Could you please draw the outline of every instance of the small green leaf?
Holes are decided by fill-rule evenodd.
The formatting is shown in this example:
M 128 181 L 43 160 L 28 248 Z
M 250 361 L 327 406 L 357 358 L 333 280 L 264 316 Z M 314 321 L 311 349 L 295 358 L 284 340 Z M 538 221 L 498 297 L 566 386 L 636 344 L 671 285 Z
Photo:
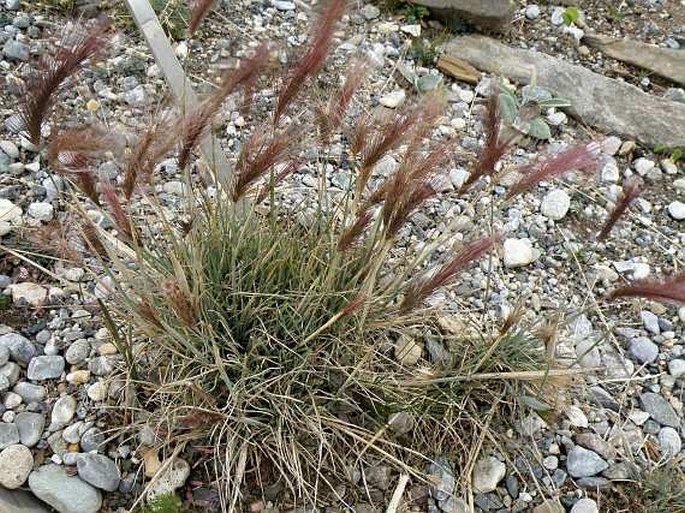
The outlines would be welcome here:
M 499 113 L 502 119 L 507 123 L 513 123 L 513 122 L 517 115 L 518 110 L 518 106 L 516 98 L 511 96 L 507 94 L 499 94 L 498 97 L 498 103 Z
M 571 102 L 564 98 L 558 98 L 554 97 L 549 99 L 542 100 L 538 100 L 538 104 L 539 104 L 541 108 L 554 108 L 571 107 Z
M 551 132 L 550 128 L 547 124 L 542 118 L 539 117 L 532 120 L 528 123 L 527 131 L 525 133 L 531 137 L 542 140 L 549 140 L 551 137 Z
M 562 18 L 565 25 L 569 26 L 575 23 L 579 19 L 580 13 L 577 7 L 573 6 L 568 6 L 562 14 Z

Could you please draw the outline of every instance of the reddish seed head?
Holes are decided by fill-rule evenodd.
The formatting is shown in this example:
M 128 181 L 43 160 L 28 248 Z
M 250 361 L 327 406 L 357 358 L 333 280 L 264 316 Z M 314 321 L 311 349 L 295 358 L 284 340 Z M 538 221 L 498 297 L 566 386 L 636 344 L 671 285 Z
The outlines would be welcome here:
M 556 178 L 568 172 L 576 170 L 587 172 L 596 170 L 599 163 L 598 155 L 593 145 L 581 144 L 572 146 L 554 155 L 545 157 L 523 167 L 518 170 L 522 177 L 508 191 L 506 198 L 510 198 L 524 191 L 541 182 Z
M 625 212 L 633 201 L 637 198 L 643 189 L 644 183 L 642 179 L 638 176 L 631 176 L 624 184 L 622 194 L 602 229 L 598 235 L 598 240 L 604 240 L 608 235 L 614 226 Z
M 685 272 L 668 278 L 636 281 L 626 286 L 615 289 L 608 294 L 608 300 L 614 300 L 621 297 L 640 297 L 653 300 L 679 304 L 685 304 Z

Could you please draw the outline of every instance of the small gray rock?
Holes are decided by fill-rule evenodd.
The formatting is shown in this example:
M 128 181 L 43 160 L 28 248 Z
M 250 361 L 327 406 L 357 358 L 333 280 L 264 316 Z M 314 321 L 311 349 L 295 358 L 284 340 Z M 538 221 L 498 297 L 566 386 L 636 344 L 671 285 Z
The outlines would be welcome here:
M 7 9 L 11 11 L 19 10 L 21 4 L 21 0 L 6 0 L 5 4 Z
M 25 62 L 29 60 L 30 54 L 30 50 L 28 45 L 19 41 L 13 39 L 9 39 L 5 44 L 3 48 L 3 53 L 5 57 L 11 60 L 23 61 Z
M 29 403 L 42 401 L 46 396 L 46 390 L 44 386 L 34 384 L 27 382 L 20 382 L 13 387 L 13 391 L 21 397 L 25 403 Z
M 488 493 L 495 490 L 498 483 L 506 476 L 506 465 L 493 456 L 480 459 L 475 465 L 472 478 L 474 490 L 478 493 Z
M 54 209 L 51 203 L 44 202 L 34 202 L 29 205 L 28 210 L 28 214 L 35 219 L 40 220 L 38 221 L 48 222 L 52 220 L 54 215 Z
M 34 461 L 31 451 L 26 447 L 19 444 L 15 444 L 5 448 L 0 453 L 0 485 L 9 489 L 16 489 L 23 485 L 32 469 Z
M 11 445 L 17 444 L 20 442 L 18 430 L 16 425 L 12 423 L 0 423 L 0 450 L 5 448 Z
M 685 375 L 685 360 L 678 358 L 679 359 L 674 359 L 668 362 L 669 374 L 675 378 L 679 378 Z
M 4 346 L 8 349 L 13 360 L 22 364 L 27 364 L 36 355 L 36 349 L 32 342 L 22 335 L 15 333 L 9 333 L 4 335 L 0 336 L 0 346 Z
M 526 7 L 525 12 L 525 17 L 530 20 L 532 20 L 537 19 L 540 15 L 540 10 L 539 6 L 535 4 L 531 4 Z
M 54 431 L 67 425 L 71 420 L 76 412 L 77 402 L 73 397 L 67 395 L 60 398 L 56 401 L 52 409 L 50 431 Z
M 21 371 L 19 365 L 13 362 L 9 362 L 0 368 L 0 374 L 4 375 L 9 381 L 12 386 L 19 380 L 19 378 Z
M 669 459 L 675 457 L 680 453 L 682 446 L 682 441 L 680 436 L 674 428 L 670 427 L 664 427 L 659 431 L 658 438 L 659 445 L 661 450 L 662 456 Z
M 34 495 L 51 506 L 60 513 L 96 513 L 100 510 L 102 499 L 99 491 L 76 476 L 69 476 L 64 468 L 57 465 L 50 464 L 39 468 L 29 475 L 29 486 Z
M 644 410 L 648 412 L 655 421 L 665 426 L 677 428 L 680 423 L 678 416 L 671 405 L 664 397 L 659 394 L 651 392 L 647 392 L 640 395 L 640 401 Z
M 28 365 L 27 376 L 30 380 L 36 380 L 55 379 L 61 376 L 65 367 L 65 361 L 62 356 L 54 355 L 49 356 L 39 356 L 32 358 Z
M 282 11 L 292 11 L 296 9 L 295 3 L 290 1 L 282 0 L 277 0 L 274 4 L 277 10 Z
M 0 149 L 9 157 L 13 160 L 17 160 L 20 156 L 20 152 L 17 146 L 13 142 L 5 140 L 1 140 L 0 143 Z
M 570 475 L 576 478 L 587 477 L 593 476 L 607 469 L 609 464 L 595 452 L 579 446 L 574 446 L 568 454 L 566 464 L 567 469 Z
M 361 10 L 362 14 L 366 20 L 374 20 L 380 16 L 380 9 L 376 6 L 372 4 L 366 4 Z
M 81 438 L 80 444 L 83 451 L 86 452 L 90 452 L 100 450 L 104 447 L 105 439 L 105 435 L 100 429 L 96 427 L 92 427 L 85 432 Z
M 541 203 L 541 213 L 550 219 L 558 221 L 564 218 L 569 210 L 571 204 L 569 195 L 563 189 L 555 189 L 545 195 Z
M 106 456 L 94 453 L 89 453 L 80 455 L 77 461 L 77 469 L 79 477 L 85 481 L 98 488 L 108 491 L 113 491 L 117 489 L 119 484 L 120 478 L 118 470 L 114 462 Z
M 629 350 L 630 355 L 634 357 L 639 363 L 644 364 L 652 363 L 657 359 L 659 352 L 658 346 L 646 337 L 638 337 L 631 342 Z
M 77 340 L 69 346 L 65 353 L 65 357 L 67 362 L 71 364 L 78 364 L 83 362 L 87 359 L 90 354 L 91 347 L 89 342 L 85 339 L 82 338 Z
M 88 365 L 88 367 L 91 373 L 96 376 L 104 376 L 108 375 L 113 372 L 114 368 L 114 363 L 111 357 L 104 356 L 100 356 L 91 359 Z
M 597 504 L 593 499 L 589 498 L 582 498 L 574 504 L 574 505 L 569 513 L 599 513 L 599 510 Z
M 45 425 L 45 418 L 43 414 L 32 412 L 28 412 L 24 411 L 17 414 L 14 421 L 17 426 L 20 442 L 27 447 L 33 447 L 40 441 Z
M 651 312 L 644 309 L 641 313 L 641 318 L 644 326 L 647 331 L 652 334 L 657 335 L 661 333 L 661 330 L 659 324 L 659 320 L 657 316 Z
M 431 484 L 429 485 L 431 497 L 438 501 L 445 500 L 453 494 L 456 481 L 453 469 L 448 459 L 444 456 L 439 456 L 437 460 L 429 465 L 428 472 L 432 477 Z
M 672 201 L 667 207 L 668 212 L 671 217 L 676 220 L 681 220 L 685 219 L 685 204 L 679 201 Z

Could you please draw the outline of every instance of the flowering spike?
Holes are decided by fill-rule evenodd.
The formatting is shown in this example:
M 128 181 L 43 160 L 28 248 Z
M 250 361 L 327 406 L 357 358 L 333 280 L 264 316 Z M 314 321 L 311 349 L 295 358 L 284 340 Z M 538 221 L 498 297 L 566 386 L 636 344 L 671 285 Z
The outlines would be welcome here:
M 621 297 L 640 297 L 657 301 L 661 301 L 678 304 L 685 304 L 685 272 L 671 277 L 660 279 L 651 279 L 639 280 L 627 285 L 613 290 L 608 295 L 608 300 L 614 300 Z
M 595 170 L 599 163 L 598 156 L 592 144 L 573 145 L 557 154 L 540 159 L 519 169 L 519 171 L 522 175 L 521 179 L 513 185 L 507 193 L 506 198 L 510 198 L 517 195 L 542 181 L 553 179 L 573 170 L 588 171 Z
M 633 176 L 626 180 L 621 197 L 611 213 L 602 229 L 598 235 L 598 240 L 604 240 L 608 235 L 614 226 L 630 205 L 639 195 L 643 189 L 644 183 L 642 179 L 638 176 Z
M 499 237 L 493 236 L 487 236 L 463 247 L 456 255 L 429 278 L 421 280 L 417 280 L 412 283 L 408 287 L 403 300 L 400 306 L 400 310 L 404 312 L 414 309 L 422 301 L 438 289 L 452 282 L 456 276 L 470 264 L 484 255 L 493 249 Z

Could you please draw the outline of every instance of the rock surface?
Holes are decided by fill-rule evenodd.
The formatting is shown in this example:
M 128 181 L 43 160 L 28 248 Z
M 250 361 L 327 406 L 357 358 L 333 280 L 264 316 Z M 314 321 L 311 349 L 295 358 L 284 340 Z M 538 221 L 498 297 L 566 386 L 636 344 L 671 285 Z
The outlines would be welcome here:
M 9 489 L 15 489 L 23 485 L 32 469 L 34 461 L 31 451 L 26 447 L 17 443 L 4 449 L 0 453 L 0 485 Z
M 478 493 L 488 493 L 494 491 L 498 483 L 506 476 L 506 465 L 493 456 L 479 460 L 475 465 L 473 475 L 473 482 L 474 490 Z
M 430 8 L 432 13 L 452 23 L 466 22 L 481 26 L 485 28 L 500 28 L 510 21 L 516 4 L 511 0 L 419 0 L 417 4 L 424 5 Z
M 52 507 L 60 513 L 97 513 L 100 509 L 102 499 L 99 491 L 77 477 L 68 475 L 64 468 L 57 465 L 50 464 L 37 469 L 29 475 L 29 486 L 34 495 Z
M 652 45 L 628 39 L 617 39 L 597 34 L 585 34 L 583 42 L 600 49 L 602 53 L 611 57 L 651 71 L 674 82 L 685 84 L 685 54 L 681 49 L 676 50 Z
M 649 146 L 661 144 L 677 147 L 685 146 L 685 105 L 649 95 L 632 85 L 609 78 L 584 68 L 535 51 L 511 48 L 491 38 L 477 35 L 459 36 L 446 46 L 446 53 L 462 59 L 481 70 L 501 75 L 520 83 L 529 84 L 532 76 L 531 69 L 535 69 L 536 84 L 550 91 L 556 96 L 568 99 L 573 106 L 567 110 L 582 121 L 603 131 L 611 132 L 637 140 Z

